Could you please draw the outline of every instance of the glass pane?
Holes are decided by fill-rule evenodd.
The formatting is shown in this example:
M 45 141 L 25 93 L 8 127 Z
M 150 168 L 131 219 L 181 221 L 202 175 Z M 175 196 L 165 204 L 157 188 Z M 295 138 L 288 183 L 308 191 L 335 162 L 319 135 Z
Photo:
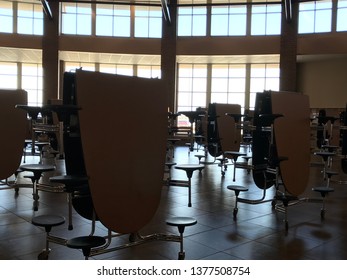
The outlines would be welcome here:
M 114 36 L 125 37 L 130 37 L 130 18 L 126 17 L 116 17 L 114 20 Z
M 84 35 L 91 35 L 91 16 L 89 15 L 77 15 L 77 34 Z
M 228 73 L 229 69 L 228 70 L 228 65 L 212 65 L 212 77 L 228 77 Z
M 190 16 L 180 16 L 178 19 L 178 36 L 191 36 L 192 34 L 192 17 Z
M 13 15 L 12 6 L 12 2 L 4 1 L 0 1 L 0 15 L 12 16 Z
M 313 33 L 314 31 L 314 12 L 312 11 L 307 11 L 303 12 L 300 12 L 299 15 L 299 25 L 298 32 L 301 33 Z
M 229 80 L 229 92 L 236 92 L 243 93 L 244 96 L 245 88 L 245 79 L 236 78 L 232 78 L 230 79 Z
M 191 106 L 191 94 L 188 92 L 179 92 L 178 95 L 178 106 Z
M 97 4 L 96 7 L 96 13 L 97 17 L 99 15 L 113 15 L 113 10 L 114 9 L 110 8 L 110 5 L 104 4 Z
M 206 91 L 206 87 L 207 79 L 205 78 L 194 78 L 193 81 L 193 89 L 192 89 L 194 92 L 201 91 L 205 92 Z
M 150 18 L 149 21 L 149 37 L 152 38 L 161 38 L 162 32 L 162 19 L 160 18 Z
M 13 20 L 12 17 L 4 16 L 0 16 L 0 32 L 11 33 L 13 32 L 13 23 L 12 25 Z
M 17 76 L 7 75 L 0 75 L 0 83 L 2 88 L 9 89 L 16 89 L 17 87 Z
M 43 35 L 43 19 L 39 19 L 35 18 L 34 21 L 34 25 L 33 29 L 34 27 L 33 34 L 36 35 Z
M 253 64 L 251 67 L 251 77 L 265 77 L 265 65 L 263 64 Z
M 198 93 L 193 93 L 193 97 L 192 106 L 199 107 L 205 107 L 206 105 L 206 93 L 204 92 L 200 92 Z
M 279 78 L 267 78 L 266 81 L 265 90 L 271 90 L 275 91 L 279 90 Z
M 16 63 L 8 63 L 0 62 L 0 76 L 1 74 L 10 75 L 15 75 L 16 77 L 17 73 L 17 67 Z
M 193 28 L 192 35 L 195 36 L 205 36 L 206 34 L 206 16 L 204 15 L 200 15 L 198 16 L 193 16 Z
M 316 25 L 315 28 L 315 32 L 330 32 L 331 30 L 331 10 L 323 10 L 319 11 L 316 11 L 316 17 L 315 21 Z
M 241 93 L 229 93 L 228 96 L 228 103 L 231 104 L 238 104 L 242 106 L 240 107 L 244 107 L 245 101 L 245 94 Z
M 346 31 L 347 29 L 347 9 L 338 9 L 337 16 L 337 23 L 336 30 L 339 31 Z M 347 1 L 346 2 L 347 4 Z
M 31 18 L 18 18 L 18 33 L 23 34 L 33 34 L 33 19 Z
M 265 88 L 265 78 L 252 78 L 251 80 L 250 91 L 253 92 L 262 92 Z
M 194 65 L 193 72 L 194 77 L 207 77 L 207 65 L 201 64 L 203 65 Z
M 116 73 L 116 69 L 114 65 L 100 64 L 99 67 L 100 72 L 114 74 Z
M 192 89 L 192 79 L 190 78 L 180 78 L 178 82 L 178 91 L 191 91 Z
M 32 19 L 33 15 L 33 6 L 32 4 L 22 3 L 18 3 L 18 16 L 21 17 L 31 17 Z
M 213 78 L 211 82 L 211 91 L 214 92 L 227 92 L 228 90 L 228 78 Z
M 72 14 L 63 14 L 62 17 L 62 33 L 67 34 L 76 34 L 76 15 Z
M 96 19 L 96 35 L 107 36 L 112 36 L 112 17 L 110 16 L 97 16 Z
M 135 18 L 135 37 L 148 37 L 148 19 L 146 18 Z
M 232 77 L 245 77 L 246 73 L 246 66 L 244 65 L 231 65 L 229 69 L 229 76 Z
M 192 77 L 193 73 L 192 65 L 190 65 L 180 64 L 179 67 L 179 77 Z
M 133 76 L 133 66 L 131 65 L 117 65 L 116 73 L 118 74 L 130 76 Z
M 281 14 L 277 13 L 273 14 L 269 14 L 267 15 L 266 28 L 266 34 L 269 35 L 277 35 L 281 34 Z
M 265 14 L 254 14 L 252 15 L 251 30 L 251 35 L 265 35 L 265 21 L 266 19 Z
M 229 35 L 240 36 L 246 35 L 247 17 L 246 15 L 231 15 L 229 18 Z
M 214 103 L 220 103 L 225 104 L 227 103 L 227 99 L 228 95 L 227 93 L 218 93 L 213 92 L 212 94 L 211 92 L 211 102 Z
M 27 90 L 30 89 L 36 89 L 37 87 L 38 80 L 37 77 L 33 76 L 22 76 L 22 88 Z
M 228 15 L 212 15 L 211 22 L 211 35 L 214 36 L 220 36 L 224 35 L 224 36 L 228 35 Z

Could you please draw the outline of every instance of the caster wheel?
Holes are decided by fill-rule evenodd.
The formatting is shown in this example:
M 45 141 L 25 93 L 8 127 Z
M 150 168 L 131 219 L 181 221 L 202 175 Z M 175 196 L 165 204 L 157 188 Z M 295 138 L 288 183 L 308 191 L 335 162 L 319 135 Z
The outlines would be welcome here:
M 73 225 L 69 225 L 68 228 L 68 230 L 73 230 Z
M 323 220 L 325 216 L 325 210 L 322 209 L 320 215 Z
M 129 242 L 135 242 L 136 240 L 136 234 L 132 233 L 129 235 Z
M 178 255 L 178 260 L 184 260 L 185 258 L 185 252 L 179 252 Z
M 238 209 L 237 208 L 233 210 L 233 216 L 235 220 L 237 217 Z
M 49 254 L 49 252 L 45 251 L 41 252 L 38 256 L 38 260 L 48 260 Z
M 223 171 L 222 170 L 221 174 L 224 178 L 225 175 L 225 172 Z

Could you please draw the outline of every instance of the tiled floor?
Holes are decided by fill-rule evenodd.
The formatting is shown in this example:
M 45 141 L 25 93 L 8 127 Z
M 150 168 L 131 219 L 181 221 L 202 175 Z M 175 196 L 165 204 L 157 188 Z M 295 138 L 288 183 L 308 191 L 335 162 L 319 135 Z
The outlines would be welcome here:
M 220 167 L 216 164 L 206 165 L 202 173 L 194 172 L 192 180 L 192 207 L 187 207 L 187 188 L 163 186 L 161 203 L 152 221 L 143 229 L 142 234 L 159 233 L 177 233 L 176 229 L 166 225 L 165 220 L 172 216 L 194 216 L 199 223 L 186 229 L 184 243 L 186 254 L 186 259 L 193 260 L 201 259 L 216 260 L 241 259 L 252 260 L 281 260 L 285 259 L 312 260 L 316 259 L 325 260 L 347 259 L 347 185 L 331 183 L 335 191 L 329 195 L 326 206 L 327 210 L 324 221 L 320 216 L 321 204 L 308 202 L 289 207 L 288 215 L 289 229 L 286 233 L 283 221 L 285 215 L 272 209 L 270 202 L 253 205 L 240 203 L 236 222 L 232 215 L 235 199 L 234 193 L 226 188 L 230 184 L 241 184 L 249 187 L 249 191 L 239 195 L 250 199 L 261 198 L 262 191 L 254 185 L 251 174 L 243 169 L 236 169 L 236 183 L 232 182 L 232 173 L 233 167 L 229 166 L 224 178 L 221 176 Z M 45 234 L 42 229 L 31 224 L 32 216 L 50 213 L 68 216 L 66 194 L 58 193 L 40 192 L 39 207 L 37 212 L 33 211 L 32 189 L 22 187 L 17 195 L 13 189 L 0 191 L 0 260 L 35 260 L 45 245 Z M 153 259 L 157 260 L 176 259 L 180 244 L 174 242 L 155 241 L 95 256 L 94 259 Z M 66 224 L 53 228 L 52 234 L 65 238 L 90 234 L 90 222 L 74 212 L 73 219 L 74 230 L 68 230 Z M 67 260 L 84 259 L 80 251 L 56 244 L 51 244 L 50 260 Z M 322 166 L 318 164 L 310 167 L 310 179 L 306 191 L 301 197 L 321 197 L 312 191 L 312 187 L 326 184 L 322 177 Z M 174 161 L 181 164 L 198 162 L 197 154 L 202 154 L 202 151 L 189 153 L 187 147 L 179 147 L 175 149 Z M 57 167 L 56 171 L 46 173 L 43 182 L 50 176 L 64 173 L 64 160 L 55 160 Z M 347 175 L 340 171 L 340 157 L 336 156 L 332 167 L 341 173 L 332 179 L 346 180 Z M 172 169 L 172 179 L 186 179 L 183 171 Z M 128 242 L 128 236 L 114 238 L 113 244 L 123 244 Z M 106 229 L 98 222 L 95 234 L 107 235 Z M 274 195 L 271 187 L 267 192 L 268 199 Z M 28 157 L 29 161 L 37 162 L 38 157 Z M 320 162 L 320 158 L 312 157 L 312 162 Z M 53 159 L 43 159 L 47 162 L 53 162 Z

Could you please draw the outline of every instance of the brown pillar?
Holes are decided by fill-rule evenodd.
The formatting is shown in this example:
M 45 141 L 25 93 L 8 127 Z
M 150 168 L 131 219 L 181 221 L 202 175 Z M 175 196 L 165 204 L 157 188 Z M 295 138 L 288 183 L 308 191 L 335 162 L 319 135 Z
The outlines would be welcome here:
M 297 91 L 297 70 L 297 41 L 298 19 L 298 5 L 297 1 L 289 0 L 282 0 L 282 29 L 281 34 L 280 57 L 280 91 Z M 292 9 L 291 18 L 286 17 L 286 6 L 285 2 L 291 2 Z
M 170 112 L 174 112 L 175 106 L 176 80 L 176 43 L 177 29 L 176 25 L 177 11 L 177 0 L 171 0 L 169 5 L 170 9 L 171 24 L 163 19 L 162 35 L 161 46 L 161 67 L 162 79 L 165 84 L 165 93 L 168 98 L 168 107 Z
M 58 94 L 59 76 L 59 61 L 58 57 L 59 45 L 59 1 L 50 1 L 49 4 L 52 12 L 53 18 L 48 17 L 45 13 L 44 18 L 44 33 L 42 39 L 42 55 L 43 77 L 43 104 L 46 104 L 48 99 L 57 99 Z

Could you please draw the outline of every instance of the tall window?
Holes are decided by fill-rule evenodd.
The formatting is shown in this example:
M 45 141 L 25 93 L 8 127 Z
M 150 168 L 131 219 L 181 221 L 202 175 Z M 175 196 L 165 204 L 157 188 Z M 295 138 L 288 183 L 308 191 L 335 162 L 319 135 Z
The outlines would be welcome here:
M 273 4 L 269 5 L 252 5 L 251 28 L 251 35 L 279 35 L 281 32 L 281 5 L 277 4 Z
M 138 65 L 137 68 L 137 75 L 138 77 L 153 78 L 161 78 L 161 71 L 160 66 L 148 65 Z
M 211 85 L 211 102 L 214 103 L 239 104 L 243 109 L 245 106 L 245 96 L 246 74 L 246 64 L 212 64 Z
M 42 78 L 42 65 L 40 64 L 34 64 L 24 63 L 26 64 L 22 64 L 22 88 L 27 91 L 28 95 L 28 105 L 34 106 L 38 106 L 42 105 L 43 100 L 42 99 L 43 96 L 42 91 L 42 87 L 43 83 Z
M 99 71 L 104 73 L 117 74 L 122 75 L 133 76 L 133 65 L 109 64 L 100 64 L 99 67 Z
M 154 38 L 161 38 L 162 34 L 162 11 L 160 7 L 147 6 L 135 6 L 135 37 Z
M 178 7 L 178 30 L 177 32 L 178 36 L 206 36 L 206 25 L 207 11 L 206 7 Z
M 122 5 L 96 4 L 96 35 L 106 36 L 130 37 L 130 6 Z
M 247 19 L 247 7 L 242 5 L 236 5 L 234 6 L 216 6 L 212 7 L 211 12 L 211 36 L 241 36 L 246 35 Z
M 17 63 L 1 62 L 0 63 L 0 82 L 1 88 L 8 89 L 17 89 L 18 84 L 17 83 Z
M 307 33 L 312 33 L 331 32 L 332 12 L 332 0 L 321 0 L 319 1 L 305 2 L 299 3 L 299 23 L 298 32 L 302 34 Z
M 23 3 L 19 2 L 18 5 L 17 32 L 21 34 L 42 35 L 43 35 L 43 15 L 42 6 L 41 4 Z
M 92 19 L 92 13 L 91 4 L 79 3 L 62 3 L 62 10 L 61 14 L 62 18 L 62 30 L 61 28 L 63 34 L 84 35 L 91 35 Z
M 338 0 L 337 9 L 337 22 L 336 31 L 347 31 L 347 0 Z
M 11 33 L 13 32 L 13 15 L 12 2 L 8 1 L 0 1 L 0 32 Z
M 65 62 L 65 71 L 69 71 L 73 72 L 77 69 L 81 69 L 80 68 L 87 71 L 95 71 L 95 64 L 93 63 L 74 62 Z
M 178 69 L 178 81 L 177 104 L 177 111 L 193 111 L 200 107 L 206 107 L 206 100 L 207 78 L 207 64 L 179 64 Z M 190 125 L 187 117 L 181 115 L 178 119 L 179 125 L 188 126 Z
M 250 109 L 254 109 L 256 93 L 258 92 L 262 92 L 265 90 L 279 91 L 279 84 L 280 72 L 278 64 L 251 64 L 250 83 Z

